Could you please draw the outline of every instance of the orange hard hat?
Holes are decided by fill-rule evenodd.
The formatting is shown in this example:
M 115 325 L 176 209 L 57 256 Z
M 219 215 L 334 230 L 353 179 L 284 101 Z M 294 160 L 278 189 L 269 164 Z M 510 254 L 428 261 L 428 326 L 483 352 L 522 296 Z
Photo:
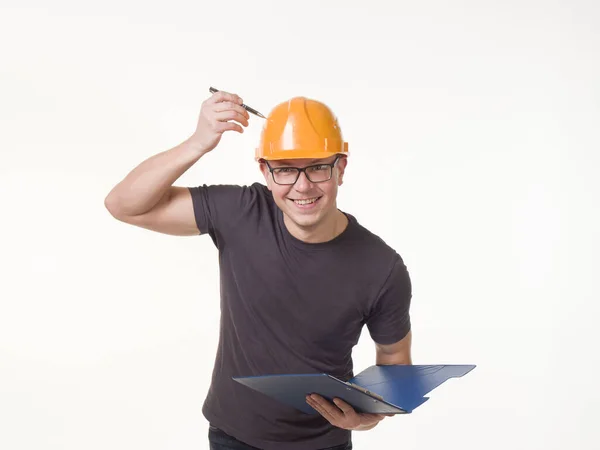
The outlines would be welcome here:
M 348 143 L 344 141 L 337 119 L 328 106 L 318 101 L 302 97 L 295 97 L 276 106 L 270 113 L 262 130 L 259 146 L 256 150 L 256 161 L 262 160 L 299 159 L 304 158 L 317 159 L 326 158 L 338 154 L 348 154 Z

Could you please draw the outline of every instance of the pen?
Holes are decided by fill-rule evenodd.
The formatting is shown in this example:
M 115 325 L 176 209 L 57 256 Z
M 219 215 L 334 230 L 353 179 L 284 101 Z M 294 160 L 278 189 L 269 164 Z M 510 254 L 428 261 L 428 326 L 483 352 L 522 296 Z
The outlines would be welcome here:
M 376 398 L 383 401 L 383 397 L 375 393 L 370 391 L 363 387 L 348 381 L 345 383 L 355 388 L 360 391 L 361 391 L 370 396 Z
M 259 117 L 267 119 L 266 118 L 263 114 L 262 114 L 256 110 L 244 104 L 240 105 L 249 112 L 258 116 Z M 209 90 L 212 93 L 220 92 L 218 90 L 213 87 L 210 87 Z

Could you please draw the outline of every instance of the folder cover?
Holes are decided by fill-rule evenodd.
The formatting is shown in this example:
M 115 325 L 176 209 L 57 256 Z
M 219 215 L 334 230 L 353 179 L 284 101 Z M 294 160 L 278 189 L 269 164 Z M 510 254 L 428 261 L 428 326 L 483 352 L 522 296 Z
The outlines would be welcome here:
M 352 405 L 355 410 L 360 413 L 401 414 L 410 413 L 429 399 L 425 395 L 449 379 L 462 377 L 476 367 L 475 365 L 376 365 L 368 368 L 351 379 L 345 382 L 331 375 L 323 373 L 311 374 L 283 374 L 245 377 L 232 377 L 235 381 L 308 414 L 318 414 L 305 400 L 307 395 L 315 393 L 331 401 L 337 397 Z

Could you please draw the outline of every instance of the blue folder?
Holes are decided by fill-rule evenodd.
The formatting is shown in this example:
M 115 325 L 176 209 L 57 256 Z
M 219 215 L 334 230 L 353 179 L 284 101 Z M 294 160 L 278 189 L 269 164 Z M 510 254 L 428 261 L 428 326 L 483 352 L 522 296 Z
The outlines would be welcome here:
M 236 381 L 252 389 L 308 414 L 318 414 L 306 401 L 306 396 L 315 393 L 331 401 L 335 398 L 339 398 L 350 404 L 358 413 L 401 414 L 410 413 L 429 399 L 425 395 L 449 379 L 461 377 L 471 371 L 476 365 L 376 365 L 368 368 L 351 379 L 345 382 L 331 375 L 322 373 L 312 374 L 286 374 L 244 377 L 231 377 Z

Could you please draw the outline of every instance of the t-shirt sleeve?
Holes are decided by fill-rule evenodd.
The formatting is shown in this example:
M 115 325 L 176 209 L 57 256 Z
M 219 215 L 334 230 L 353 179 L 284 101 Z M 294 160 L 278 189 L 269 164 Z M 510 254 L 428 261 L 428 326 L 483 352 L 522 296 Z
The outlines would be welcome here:
M 366 322 L 370 335 L 375 342 L 384 345 L 391 344 L 397 342 L 406 336 L 411 329 L 410 312 L 410 307 L 412 295 L 412 287 L 409 273 L 402 259 L 398 257 L 391 271 L 377 297 L 374 303 Z
M 227 236 L 243 223 L 248 217 L 257 200 L 259 186 L 254 185 L 250 186 L 226 185 L 203 185 L 188 188 L 191 194 L 196 224 L 201 234 L 209 234 L 216 246 L 220 248 Z

